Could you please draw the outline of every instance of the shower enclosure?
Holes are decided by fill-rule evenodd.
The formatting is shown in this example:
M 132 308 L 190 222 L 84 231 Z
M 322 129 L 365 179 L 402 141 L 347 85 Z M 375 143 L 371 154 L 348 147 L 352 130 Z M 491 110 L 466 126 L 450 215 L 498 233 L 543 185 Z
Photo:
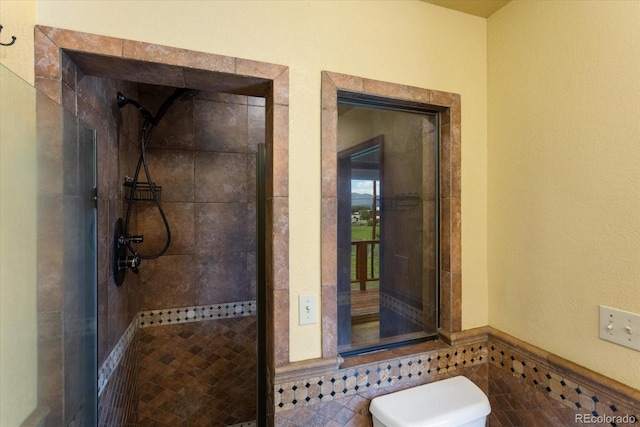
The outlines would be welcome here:
M 97 222 L 95 193 L 97 172 L 95 131 L 86 124 L 17 77 L 4 67 L 0 65 L 0 105 L 2 153 L 1 180 L 1 297 L 0 379 L 3 408 L 0 417 L 0 425 L 35 425 L 42 420 L 47 420 L 45 425 L 76 426 L 96 425 L 97 417 L 97 389 L 96 385 L 97 325 L 96 290 L 97 278 Z
M 35 87 L 15 82 L 2 69 L 2 268 L 0 388 L 2 407 L 0 424 L 29 426 L 230 424 L 266 425 L 274 410 L 273 382 L 276 368 L 288 364 L 288 310 L 282 310 L 288 297 L 288 211 L 287 159 L 288 151 L 288 70 L 284 66 L 145 44 L 36 25 Z M 145 154 L 164 208 L 171 233 L 170 245 L 153 201 L 141 200 L 130 184 L 141 152 L 140 137 L 144 119 L 136 109 L 140 107 L 155 111 L 176 89 L 186 87 L 201 90 L 193 99 L 174 103 L 156 127 Z M 114 238 L 117 219 L 125 217 L 130 197 L 136 199 L 131 207 L 128 256 L 134 256 L 142 244 L 151 252 L 167 250 L 155 259 L 145 259 L 117 286 L 114 271 Z M 223 416 L 243 406 L 231 398 L 238 395 L 252 415 L 236 414 L 235 420 Z M 159 405 L 167 419 L 157 419 L 155 409 L 145 422 L 143 406 Z M 118 109 L 118 91 L 123 95 L 120 103 L 137 107 Z M 166 64 L 166 52 L 176 53 L 176 60 Z M 231 374 L 231 367 L 243 367 L 245 372 Z M 252 342 L 238 345 L 237 337 Z M 179 352 L 161 355 L 156 350 Z

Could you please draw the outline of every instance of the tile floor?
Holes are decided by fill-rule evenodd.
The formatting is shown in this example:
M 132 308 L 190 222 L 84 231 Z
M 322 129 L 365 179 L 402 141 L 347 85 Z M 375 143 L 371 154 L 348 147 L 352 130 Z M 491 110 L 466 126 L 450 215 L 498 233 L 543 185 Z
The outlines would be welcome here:
M 256 332 L 255 315 L 237 318 L 215 320 L 139 329 L 140 366 L 139 405 L 138 423 L 140 427 L 150 426 L 159 427 L 205 427 L 227 426 L 254 420 L 256 411 L 255 397 L 256 369 Z

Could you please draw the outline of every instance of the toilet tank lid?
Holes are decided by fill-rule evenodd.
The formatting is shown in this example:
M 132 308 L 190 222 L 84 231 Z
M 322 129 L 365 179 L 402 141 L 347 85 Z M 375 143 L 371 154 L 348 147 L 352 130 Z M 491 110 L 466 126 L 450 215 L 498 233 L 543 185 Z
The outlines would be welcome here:
M 370 412 L 387 427 L 457 426 L 487 416 L 491 410 L 488 399 L 484 392 L 464 376 L 457 376 L 451 378 L 403 390 L 374 398 L 370 405 Z

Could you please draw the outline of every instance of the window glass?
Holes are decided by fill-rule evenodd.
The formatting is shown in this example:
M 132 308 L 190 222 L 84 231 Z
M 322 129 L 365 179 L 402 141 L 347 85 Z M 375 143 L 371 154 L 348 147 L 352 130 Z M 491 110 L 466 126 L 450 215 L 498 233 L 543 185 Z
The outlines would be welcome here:
M 438 116 L 433 112 L 384 107 L 338 98 L 337 192 L 338 200 L 338 346 L 341 353 L 357 352 L 437 336 L 438 246 Z

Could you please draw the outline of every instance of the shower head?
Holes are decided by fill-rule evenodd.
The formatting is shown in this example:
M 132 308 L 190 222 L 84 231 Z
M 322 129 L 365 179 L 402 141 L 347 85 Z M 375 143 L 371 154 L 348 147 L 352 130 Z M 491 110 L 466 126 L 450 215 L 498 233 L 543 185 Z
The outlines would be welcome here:
M 153 116 L 136 101 L 128 98 L 124 96 L 121 92 L 117 92 L 117 106 L 121 109 L 128 104 L 134 105 L 140 112 L 146 120 L 153 122 L 154 120 Z
M 129 100 L 120 92 L 118 92 L 117 95 L 117 104 L 118 108 L 122 109 L 125 105 L 129 103 Z
M 117 93 L 117 105 L 120 109 L 129 104 L 134 105 L 140 112 L 147 121 L 156 126 L 168 110 L 175 100 L 183 102 L 193 98 L 199 91 L 195 89 L 183 88 L 177 88 L 163 103 L 159 108 L 155 116 L 155 117 L 148 111 L 141 106 L 137 101 L 127 98 L 120 92 Z
M 194 97 L 199 93 L 199 90 L 195 89 L 184 88 L 180 88 L 175 90 L 178 94 L 176 100 L 183 102 L 193 98 Z
M 199 91 L 195 89 L 183 88 L 176 88 L 174 92 L 167 98 L 159 108 L 155 116 L 154 125 L 157 125 L 162 118 L 166 113 L 175 100 L 183 102 L 191 99 L 196 96 Z

